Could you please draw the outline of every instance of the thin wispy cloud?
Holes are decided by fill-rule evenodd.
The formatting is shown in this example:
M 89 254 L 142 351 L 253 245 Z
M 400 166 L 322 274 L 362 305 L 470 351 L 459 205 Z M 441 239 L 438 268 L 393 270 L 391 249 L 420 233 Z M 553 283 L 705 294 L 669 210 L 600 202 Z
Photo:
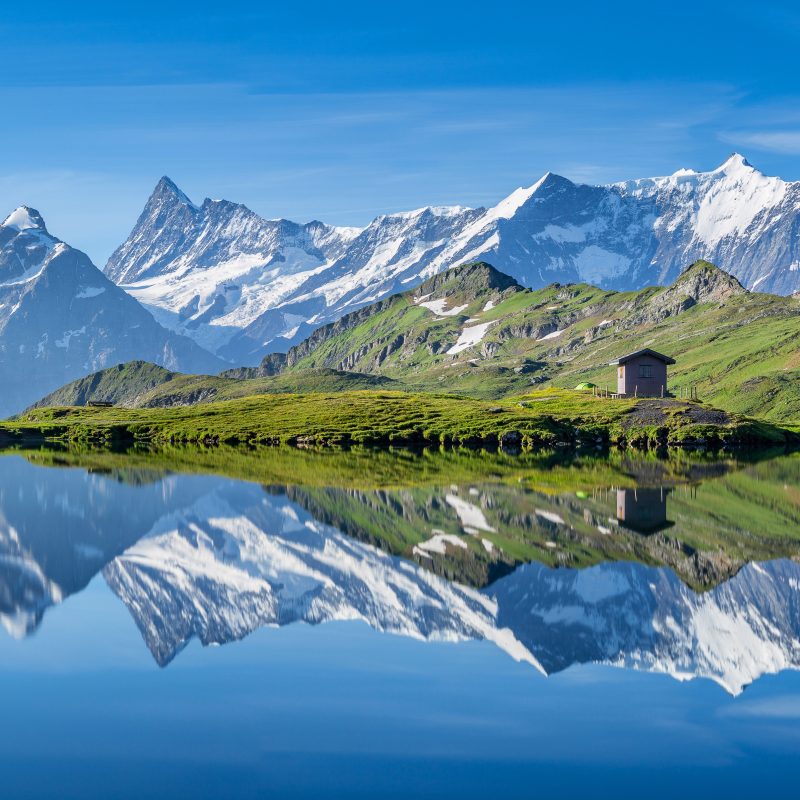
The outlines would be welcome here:
M 719 714 L 724 717 L 753 718 L 780 720 L 800 720 L 800 695 L 788 695 L 784 696 L 733 704 L 720 710 Z
M 750 148 L 760 150 L 789 155 L 800 155 L 800 129 L 798 130 L 768 131 L 756 131 L 733 133 L 726 133 L 721 136 L 722 140 L 730 143 L 736 147 L 744 149 Z

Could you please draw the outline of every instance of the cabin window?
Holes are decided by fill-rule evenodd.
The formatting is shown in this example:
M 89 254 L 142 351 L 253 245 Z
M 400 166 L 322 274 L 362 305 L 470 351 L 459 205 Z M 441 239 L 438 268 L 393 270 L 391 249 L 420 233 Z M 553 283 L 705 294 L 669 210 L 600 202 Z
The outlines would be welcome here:
M 653 369 L 652 365 L 648 364 L 644 364 L 639 366 L 639 374 L 638 372 L 640 378 L 653 378 Z

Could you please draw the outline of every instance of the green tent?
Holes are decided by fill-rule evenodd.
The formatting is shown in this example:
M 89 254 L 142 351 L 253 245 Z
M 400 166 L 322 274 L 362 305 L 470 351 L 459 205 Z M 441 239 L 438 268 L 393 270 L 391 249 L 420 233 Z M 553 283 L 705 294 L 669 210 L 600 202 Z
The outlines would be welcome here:
M 589 382 L 584 382 L 575 387 L 577 391 L 578 390 L 588 390 L 596 388 L 596 384 Z

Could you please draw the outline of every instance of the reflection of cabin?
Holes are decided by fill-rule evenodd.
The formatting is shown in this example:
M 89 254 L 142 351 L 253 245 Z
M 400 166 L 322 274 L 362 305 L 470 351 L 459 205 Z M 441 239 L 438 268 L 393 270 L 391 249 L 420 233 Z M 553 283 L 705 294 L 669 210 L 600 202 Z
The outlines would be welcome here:
M 646 348 L 621 357 L 608 363 L 617 366 L 617 393 L 624 396 L 657 397 L 667 395 L 667 365 L 676 364 L 675 360 L 650 349 Z
M 622 489 L 617 490 L 617 519 L 621 526 L 639 533 L 651 534 L 669 527 L 675 523 L 667 520 L 667 498 L 670 488 L 654 488 Z

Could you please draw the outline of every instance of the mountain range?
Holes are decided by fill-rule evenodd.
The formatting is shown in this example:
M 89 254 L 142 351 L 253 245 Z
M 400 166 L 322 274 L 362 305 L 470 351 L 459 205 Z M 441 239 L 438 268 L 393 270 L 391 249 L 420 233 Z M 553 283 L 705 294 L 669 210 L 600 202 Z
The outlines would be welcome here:
M 596 344 L 641 336 L 643 321 L 656 336 L 693 303 L 696 311 L 679 319 L 700 324 L 705 338 L 714 345 L 688 377 L 727 390 L 729 367 L 736 361 L 737 386 L 753 381 L 747 392 L 730 398 L 732 411 L 779 405 L 791 392 L 791 338 L 796 332 L 775 321 L 797 311 L 788 299 L 782 311 L 776 295 L 800 290 L 800 184 L 764 176 L 736 154 L 718 168 L 704 174 L 683 169 L 671 176 L 596 187 L 577 184 L 550 173 L 491 208 L 431 207 L 378 217 L 363 229 L 264 219 L 242 205 L 216 199 L 196 205 L 166 177 L 159 182 L 127 240 L 111 256 L 102 274 L 85 255 L 49 233 L 39 213 L 21 206 L 0 225 L 0 375 L 6 390 L 0 398 L 0 415 L 16 412 L 68 381 L 125 361 L 148 361 L 174 372 L 211 374 L 261 363 L 260 374 L 282 373 L 297 360 L 310 380 L 287 385 L 314 388 L 309 366 L 323 383 L 344 372 L 351 383 L 397 382 L 471 391 L 475 386 L 504 391 L 555 378 L 554 364 L 569 364 L 575 377 L 604 378 L 590 361 L 607 355 Z M 553 286 L 551 301 L 519 323 L 482 305 L 463 320 L 456 305 L 436 306 L 437 294 L 424 298 L 415 288 L 478 256 L 489 260 L 507 279 L 506 294 Z M 389 305 L 400 291 L 434 316 L 420 343 L 429 355 L 417 359 L 405 320 L 382 322 L 380 350 L 318 345 Z M 712 257 L 733 279 L 714 319 L 699 314 L 701 286 L 681 300 L 642 286 L 675 282 L 696 256 Z M 513 337 L 528 340 L 513 364 L 494 357 L 509 354 Z M 688 340 L 682 334 L 662 341 L 680 354 Z M 664 306 L 643 318 L 634 305 L 647 302 Z M 734 348 L 741 346 L 754 369 L 741 370 Z M 502 380 L 483 381 L 490 361 Z M 726 355 L 709 370 L 703 364 L 716 353 Z M 750 321 L 759 332 L 751 343 L 745 334 Z M 778 414 L 795 413 L 792 399 Z M 629 304 L 624 292 L 640 292 Z M 731 347 L 715 347 L 728 338 Z
M 85 255 L 50 234 L 40 214 L 32 208 L 19 207 L 0 224 L 0 382 L 4 388 L 0 396 L 0 416 L 19 411 L 38 397 L 69 380 L 109 365 L 139 357 L 178 369 L 217 371 L 223 363 L 189 339 L 164 328 L 137 301 L 106 277 Z
M 207 199 L 198 207 L 166 176 L 158 184 L 127 240 L 110 256 L 105 273 L 151 309 L 161 324 L 190 337 L 222 358 L 238 364 L 255 364 L 265 353 L 282 351 L 305 338 L 315 329 L 365 305 L 414 286 L 440 271 L 467 261 L 485 259 L 529 289 L 554 283 L 584 282 L 608 289 L 631 290 L 674 281 L 683 269 L 698 258 L 712 261 L 731 273 L 747 288 L 787 295 L 800 290 L 800 184 L 764 175 L 735 153 L 719 167 L 706 173 L 682 169 L 672 175 L 600 186 L 582 185 L 550 173 L 490 208 L 432 207 L 379 216 L 363 229 L 263 219 L 241 204 Z

